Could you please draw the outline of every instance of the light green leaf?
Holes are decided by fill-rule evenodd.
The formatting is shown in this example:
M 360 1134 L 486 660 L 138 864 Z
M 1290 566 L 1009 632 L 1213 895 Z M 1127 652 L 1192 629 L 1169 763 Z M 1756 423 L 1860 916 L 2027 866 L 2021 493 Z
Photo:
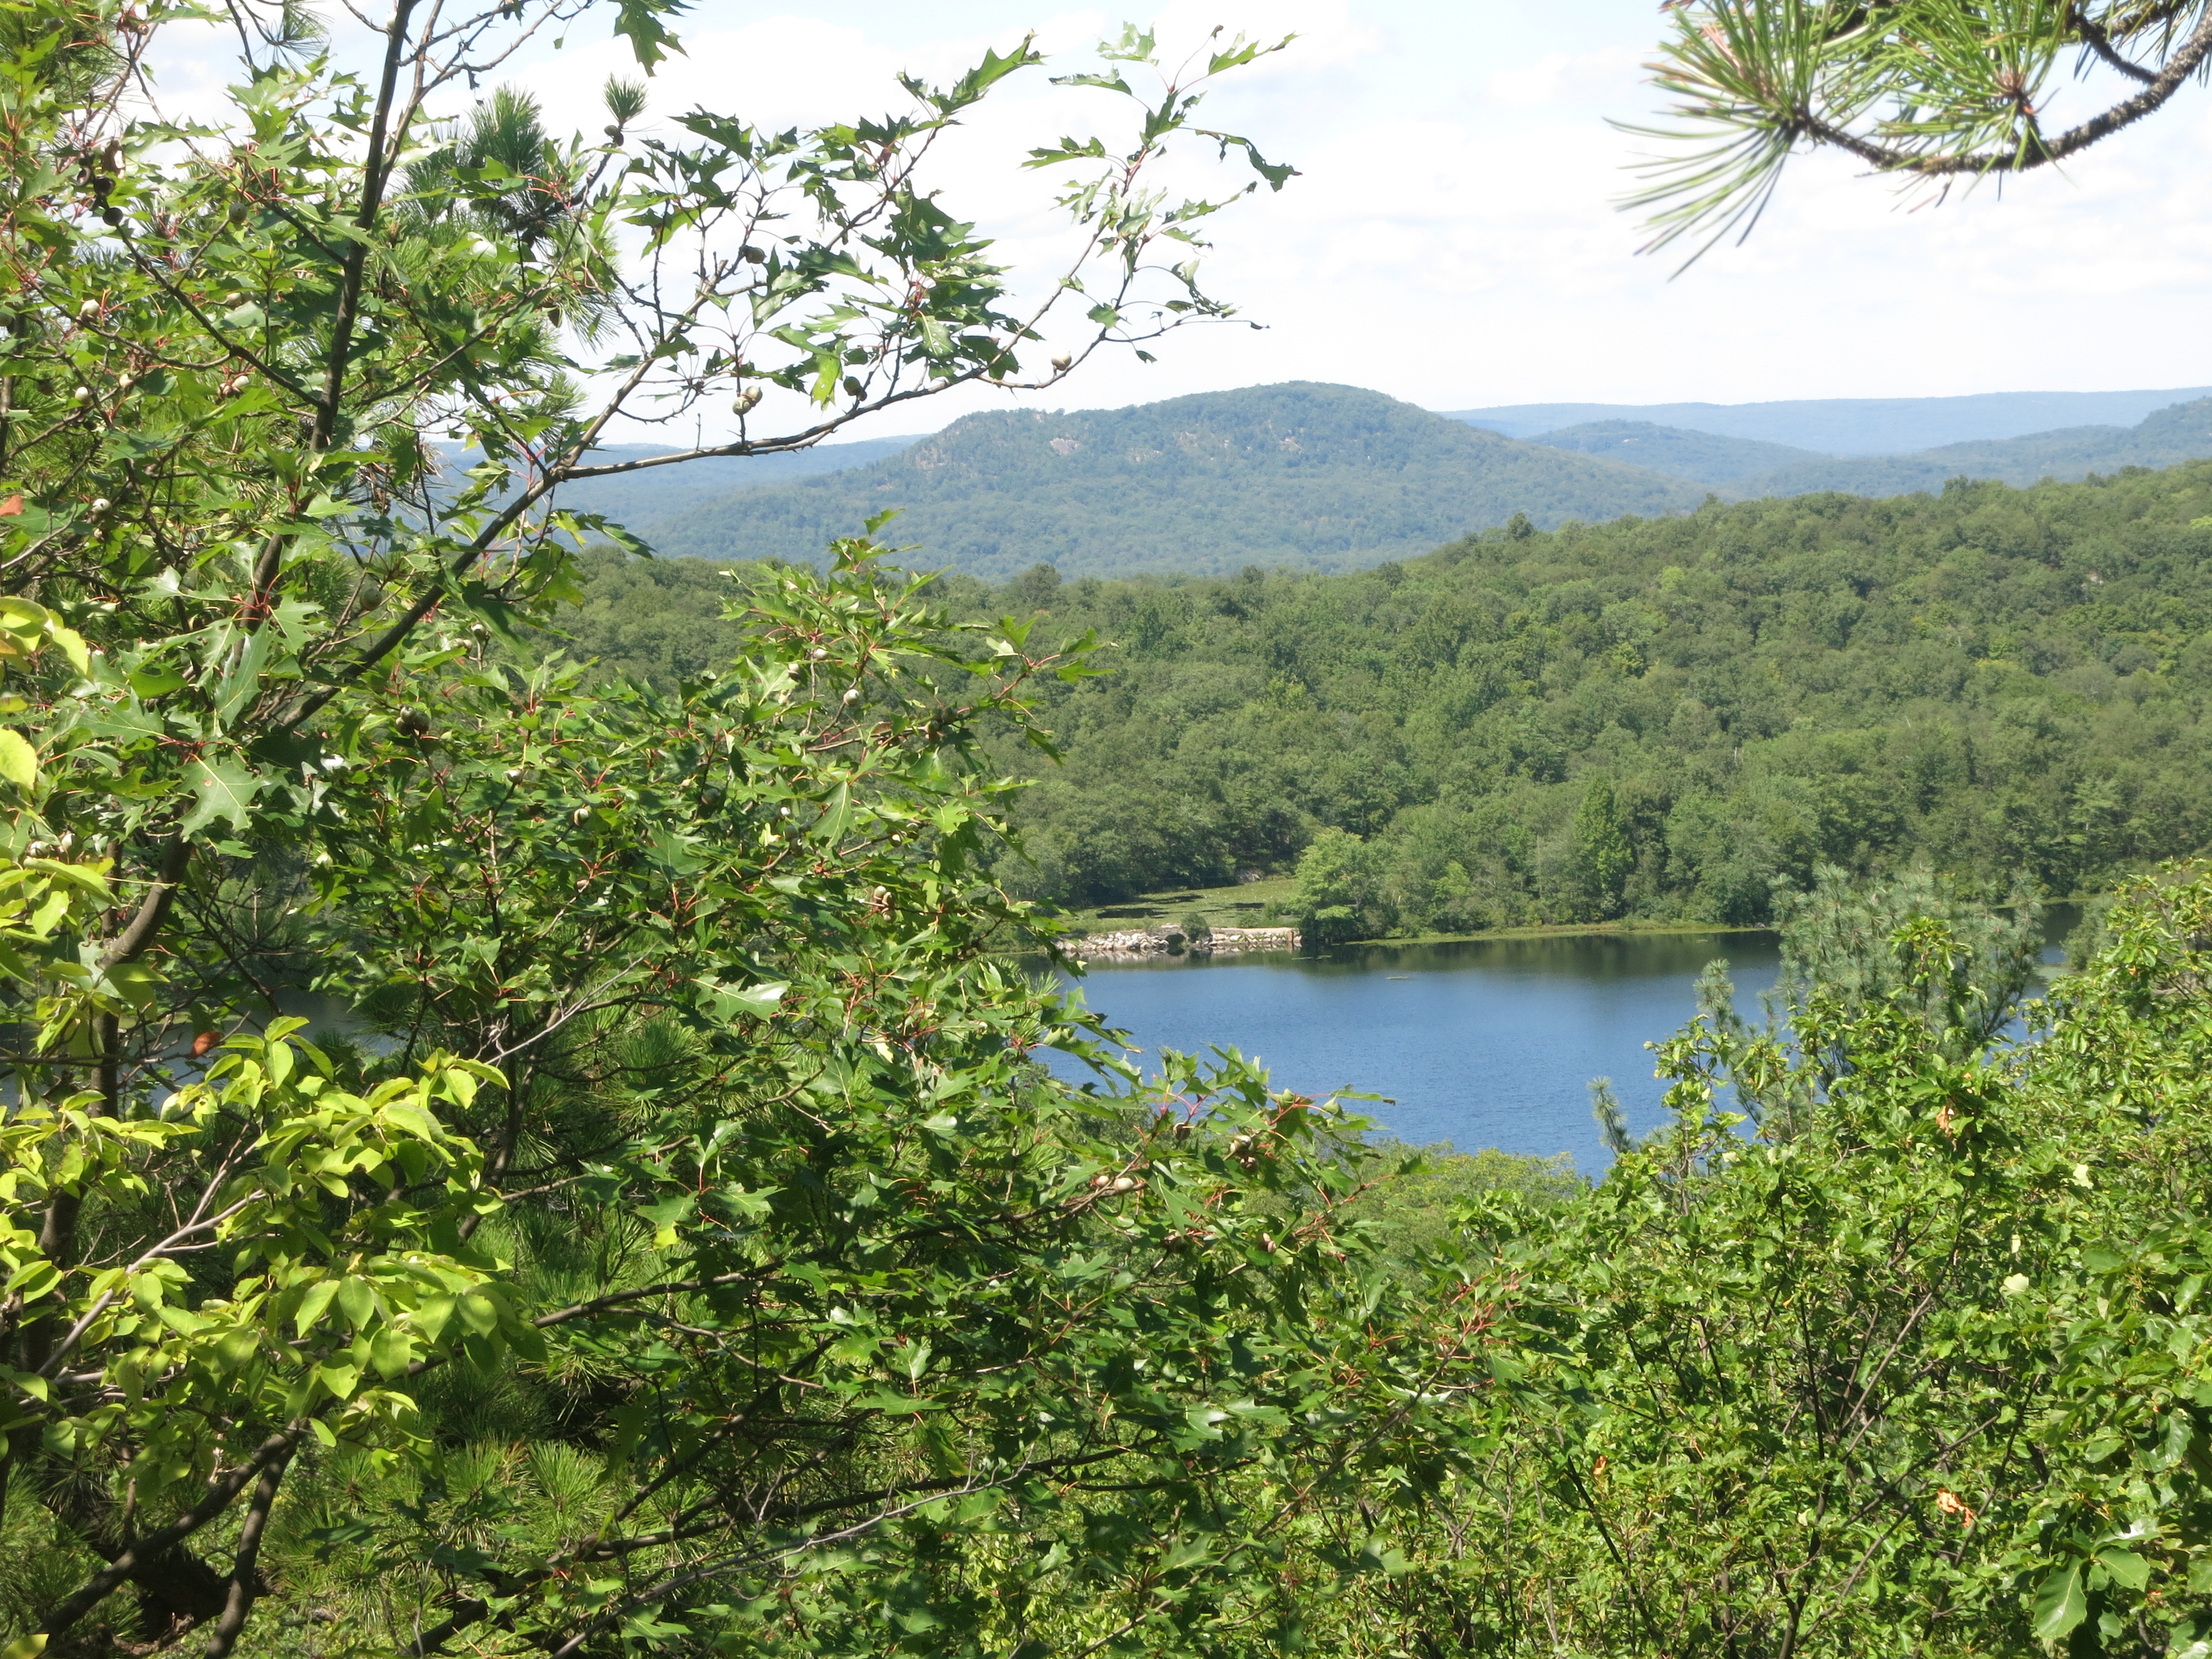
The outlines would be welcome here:
M 88 675 L 90 671 L 90 655 L 86 642 L 77 632 L 57 622 L 51 622 L 48 627 L 48 635 L 80 675 Z
M 228 823 L 234 833 L 244 833 L 250 826 L 252 801 L 266 782 L 243 767 L 227 760 L 212 763 L 201 760 L 193 762 L 187 774 L 195 792 L 195 800 L 181 827 L 181 833 L 191 836 L 219 817 Z
M 28 792 L 36 787 L 39 771 L 36 751 L 21 733 L 10 728 L 0 727 L 0 777 L 15 785 L 19 790 Z
M 375 1300 L 374 1290 L 366 1279 L 357 1277 L 349 1277 L 341 1282 L 337 1291 L 337 1301 L 349 1326 L 357 1330 L 368 1325 L 374 1314 Z
M 2064 1638 L 2086 1619 L 2087 1608 L 2081 1564 L 2077 1562 L 2052 1573 L 2038 1589 L 2033 1604 L 2033 1634 L 2041 1640 L 2053 1642 Z
M 2140 1555 L 2130 1551 L 2112 1550 L 2100 1553 L 2096 1559 L 2115 1582 L 2131 1590 L 2142 1590 L 2148 1583 L 2151 1570 L 2150 1563 Z
M 143 1009 L 151 1003 L 161 987 L 167 982 L 163 975 L 153 965 L 142 962 L 115 963 L 107 969 L 104 977 L 117 996 L 131 1006 Z
M 359 1368 L 341 1363 L 331 1363 L 316 1367 L 314 1375 L 334 1396 L 341 1400 L 349 1399 L 359 1385 L 361 1374 Z
M 695 981 L 707 995 L 708 1008 L 716 1018 L 727 1020 L 741 1014 L 764 1017 L 773 1013 L 789 988 L 786 982 L 763 982 L 747 987 L 735 987 L 703 978 Z
M 338 1291 L 338 1280 L 326 1279 L 315 1285 L 307 1292 L 295 1316 L 295 1330 L 303 1336 L 322 1316 Z
M 413 1346 L 405 1333 L 397 1327 L 387 1324 L 380 1328 L 370 1344 L 369 1355 L 371 1362 L 380 1375 L 387 1380 L 396 1378 L 404 1372 L 413 1358 Z

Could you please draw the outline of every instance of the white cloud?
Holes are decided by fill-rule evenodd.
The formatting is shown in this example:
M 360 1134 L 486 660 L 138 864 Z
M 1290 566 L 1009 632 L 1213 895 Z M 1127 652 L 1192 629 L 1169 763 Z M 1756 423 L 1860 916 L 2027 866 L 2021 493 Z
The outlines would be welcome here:
M 1661 33 L 1650 0 L 1579 0 L 1571 8 L 1513 0 L 1173 0 L 1158 13 L 1166 36 L 1195 44 L 1217 21 L 1254 36 L 1300 35 L 1290 51 L 1229 78 L 1207 100 L 1204 115 L 1303 170 L 1286 191 L 1249 198 L 1218 222 L 1210 283 L 1266 326 L 1189 331 L 1166 344 L 1158 366 L 1103 361 L 1047 401 L 1103 405 L 1286 378 L 1349 380 L 1443 409 L 1503 402 L 1944 394 L 1998 389 L 2212 383 L 2212 337 L 2197 321 L 2212 264 L 2212 107 L 2167 112 L 2081 157 L 2068 172 L 1958 194 L 1940 208 L 1905 197 L 1841 157 L 1797 161 L 1748 246 L 1721 248 L 1676 281 L 1671 258 L 1633 257 L 1644 233 L 1615 206 L 1647 142 L 1606 125 L 1656 112 L 1638 68 Z M 698 102 L 769 125 L 804 124 L 896 106 L 898 70 L 944 77 L 1034 27 L 1060 73 L 1122 15 L 1106 6 L 1045 10 L 1006 0 L 845 0 L 836 10 L 701 0 L 683 24 L 687 56 L 665 64 L 652 86 L 659 119 Z M 1010 258 L 1039 270 L 1064 240 L 1043 179 L 1013 165 L 1028 145 L 1097 117 L 1086 100 L 1031 75 L 1010 84 L 945 144 L 940 161 L 947 206 L 982 222 Z M 573 122 L 594 131 L 598 83 L 624 59 L 593 18 L 520 72 Z M 900 417 L 909 430 L 1002 398 L 978 392 Z M 2099 85 L 2058 88 L 2064 108 L 2087 107 Z M 1211 151 L 1186 157 L 1184 179 L 1212 175 Z M 191 66 L 195 100 L 221 77 Z

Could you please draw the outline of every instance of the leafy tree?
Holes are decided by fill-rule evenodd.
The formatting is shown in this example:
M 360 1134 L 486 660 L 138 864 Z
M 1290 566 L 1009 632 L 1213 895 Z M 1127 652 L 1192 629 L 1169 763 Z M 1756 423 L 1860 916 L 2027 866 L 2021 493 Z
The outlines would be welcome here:
M 1675 0 L 1654 83 L 1674 101 L 1665 125 L 1634 130 L 1666 141 L 1680 153 L 1653 162 L 1635 204 L 1654 209 L 1654 248 L 1689 238 L 1698 253 L 1730 233 L 1748 234 L 1799 147 L 1840 149 L 1879 172 L 1937 187 L 2059 164 L 2168 105 L 2212 59 L 2212 9 L 2197 0 L 2070 0 L 2065 4 L 1994 8 L 1960 0 L 1871 7 L 1835 0 Z M 2128 94 L 2062 131 L 2047 131 L 2044 114 L 2066 58 L 2118 74 Z
M 1595 778 L 1584 793 L 1571 825 L 1574 877 L 1588 918 L 1603 920 L 1619 915 L 1627 879 L 1635 866 L 1636 856 L 1609 778 Z
M 1334 1134 L 1327 1115 L 1281 1107 L 1244 1071 L 1188 1083 L 1221 1111 L 1182 1133 L 1138 1102 L 1052 1083 L 1026 1057 L 1046 1042 L 1086 1049 L 1089 1019 L 983 960 L 1031 924 L 976 878 L 1003 792 L 971 757 L 978 721 L 1049 744 L 1022 707 L 1031 678 L 1080 665 L 1022 629 L 949 630 L 860 545 L 744 613 L 741 656 L 670 696 L 582 688 L 572 670 L 510 671 L 495 650 L 572 595 L 571 548 L 617 528 L 551 505 L 563 482 L 684 459 L 593 459 L 611 424 L 734 398 L 742 436 L 711 455 L 799 448 L 872 412 L 967 382 L 1049 383 L 1020 365 L 1050 309 L 1088 304 L 1091 349 L 1220 313 L 1190 262 L 1209 201 L 1169 201 L 1148 180 L 1208 80 L 1259 52 L 1216 41 L 1187 80 L 1146 89 L 1131 144 L 1072 139 L 1029 158 L 1066 173 L 1074 252 L 1030 307 L 929 187 L 927 152 L 999 82 L 1040 61 L 1025 43 L 942 88 L 910 79 L 908 113 L 776 134 L 694 110 L 672 139 L 633 140 L 639 85 L 609 83 L 605 143 L 555 139 L 515 94 L 456 125 L 440 112 L 538 32 L 578 27 L 578 6 L 394 7 L 358 77 L 301 11 L 235 13 L 246 70 L 221 128 L 148 112 L 167 43 L 199 9 L 27 0 L 0 16 L 6 215 L 0 223 L 0 961 L 10 1034 L 0 1150 L 0 1557 L 39 1564 L 5 1614 L 27 1655 L 51 1640 L 239 1643 L 270 1585 L 334 1587 L 387 1651 L 493 1637 L 553 1650 L 669 1638 L 686 1615 L 764 1635 L 804 1580 L 807 1639 L 833 1649 L 877 1617 L 920 1618 L 944 1544 L 968 1539 L 979 1619 L 1055 1620 L 1069 1610 L 1004 1503 L 1072 1525 L 1091 1471 L 1132 1455 L 1091 1510 L 1245 1432 L 1188 1427 L 1197 1394 L 1138 1429 L 1132 1385 L 1169 1402 L 1258 1334 L 1208 1276 L 1222 1247 L 1329 1264 L 1330 1224 L 1234 1222 L 1210 1176 L 1170 1202 L 1145 1146 L 1261 1182 Z M 1188 1290 L 1193 1370 L 1140 1371 L 1080 1339 L 1097 1301 L 1161 1275 Z M 1133 1572 L 1109 1626 L 1175 1619 L 1128 1549 L 1086 1557 L 1084 1597 Z M 610 15 L 645 72 L 678 46 L 661 0 L 621 0 Z M 313 1043 L 282 1010 L 313 983 L 368 1022 Z M 1133 97 L 1153 46 L 1133 32 L 1082 84 Z M 1314 1220 L 1332 1210 L 1335 1155 L 1287 1180 Z M 1163 1228 L 1118 1266 L 1128 1213 L 1152 1205 Z M 1205 132 L 1277 185 L 1287 175 L 1232 135 Z M 824 1565 L 849 1547 L 882 1564 L 862 1582 Z M 1164 1511 L 1130 1533 L 1135 1552 L 1178 1534 Z M 477 459 L 453 477 L 439 441 L 459 434 Z M 1067 1419 L 1022 1403 L 1047 1373 Z
M 1320 946 L 1370 936 L 1379 930 L 1374 908 L 1377 902 L 1372 854 L 1358 836 L 1342 830 L 1328 829 L 1317 835 L 1297 860 L 1295 889 L 1285 905 L 1309 946 Z
M 1016 805 L 1026 855 L 1001 867 L 1030 896 L 1088 904 L 1291 867 L 1322 827 L 1348 830 L 1375 850 L 1375 927 L 1426 933 L 1574 921 L 1594 913 L 1575 871 L 1575 818 L 1595 777 L 1606 778 L 1635 860 L 1615 914 L 1640 921 L 1770 923 L 1778 880 L 1803 891 L 1820 866 L 1898 876 L 1923 863 L 1976 894 L 2094 892 L 2145 866 L 2211 846 L 2212 463 L 2070 486 L 1961 486 L 1936 495 L 1875 502 L 1836 495 L 1706 507 L 1687 517 L 1473 537 L 1385 572 L 1062 582 L 1046 607 L 1052 628 L 1098 632 L 1114 673 L 1043 690 L 1066 761 L 1052 766 L 1012 740 L 988 739 L 1000 767 L 1040 779 Z M 694 596 L 719 580 L 711 568 L 605 556 L 586 560 L 573 648 L 612 668 L 659 677 L 729 646 Z M 935 591 L 959 615 L 1036 612 L 1035 599 L 951 574 Z
M 1430 1240 L 1431 1331 L 1480 1357 L 1444 1373 L 1374 1449 L 1360 1509 L 1300 1519 L 1291 1570 L 1317 1571 L 1309 1632 L 1328 1651 L 1382 1656 L 1419 1631 L 1435 1650 L 1509 1654 L 2193 1654 L 2212 1634 L 2212 1581 L 2203 1519 L 2212 1488 L 2212 1334 L 2201 1297 L 2212 1265 L 2203 1197 L 2208 1106 L 2203 992 L 2212 881 L 2201 872 L 2134 883 L 2113 910 L 2110 947 L 2031 1011 L 2038 1041 L 1958 1053 L 1926 1021 L 1947 957 L 1927 945 L 1950 924 L 1923 915 L 1888 941 L 1902 969 L 1891 992 L 1868 997 L 1812 987 L 1791 1009 L 1802 1049 L 1748 1053 L 1703 1018 L 1661 1048 L 1674 1123 L 1633 1147 L 1585 1200 L 1531 1202 L 1509 1188 L 1462 1203 L 1457 1233 Z M 1755 1132 L 1730 1101 L 1803 1101 L 1793 1121 L 1769 1110 Z M 1332 1582 L 1323 1564 L 1358 1559 L 1368 1571 Z

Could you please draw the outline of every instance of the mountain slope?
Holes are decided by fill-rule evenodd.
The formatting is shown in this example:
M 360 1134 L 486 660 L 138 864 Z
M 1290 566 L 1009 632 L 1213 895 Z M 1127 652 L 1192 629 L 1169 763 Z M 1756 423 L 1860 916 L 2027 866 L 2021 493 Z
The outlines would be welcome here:
M 2212 397 L 2159 410 L 2132 428 L 2105 425 L 2075 427 L 2002 441 L 1953 444 L 1907 455 L 1813 459 L 1733 481 L 1729 493 L 1741 495 L 1791 495 L 1827 489 L 1878 497 L 1941 489 L 1948 479 L 1963 476 L 2026 486 L 2048 477 L 2068 482 L 2128 466 L 2166 467 L 2212 455 Z
M 735 490 L 854 468 L 896 453 L 917 440 L 909 436 L 823 443 L 809 449 L 759 456 L 706 459 L 572 483 L 558 492 L 559 505 L 575 510 L 605 514 L 640 532 L 674 514 Z M 592 453 L 594 464 L 605 464 L 671 453 L 665 447 L 639 445 L 606 446 Z
M 2093 392 L 2004 392 L 1951 398 L 1790 400 L 1737 404 L 1680 403 L 1650 405 L 1582 404 L 1521 404 L 1454 411 L 1451 416 L 1521 439 L 1565 427 L 1607 420 L 1642 421 L 1717 434 L 1780 443 L 1836 455 L 1893 455 L 1960 442 L 2007 439 L 2086 424 L 2130 425 L 2166 406 L 2212 394 L 2212 387 Z
M 1524 514 L 1540 526 L 1694 507 L 1704 491 L 1686 483 L 1609 460 L 1516 442 L 1370 391 L 1310 382 L 1198 395 L 1117 410 L 972 415 L 894 456 L 834 475 L 727 495 L 661 521 L 649 539 L 664 554 L 816 561 L 830 538 L 855 532 L 867 515 L 890 507 L 902 510 L 889 537 L 917 549 L 914 562 L 999 579 L 1044 561 L 1071 574 L 1111 574 L 1146 569 L 1207 574 L 1255 564 L 1328 570 L 1363 567 Z
M 1644 422 L 1601 421 L 1565 428 L 1528 439 L 1531 443 L 1604 457 L 1690 481 L 1716 484 L 1802 463 L 1821 463 L 1832 458 L 1790 446 L 1733 437 Z

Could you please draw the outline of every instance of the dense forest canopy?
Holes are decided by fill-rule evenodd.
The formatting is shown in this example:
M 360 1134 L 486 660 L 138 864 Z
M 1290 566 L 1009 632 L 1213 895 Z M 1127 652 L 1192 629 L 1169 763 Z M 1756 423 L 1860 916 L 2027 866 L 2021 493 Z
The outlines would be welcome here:
M 1098 630 L 1115 673 L 1054 691 L 1048 715 L 1068 757 L 1057 767 L 1009 747 L 1001 763 L 1041 780 L 1018 809 L 1028 849 L 1001 873 L 1036 895 L 1074 903 L 1294 866 L 1310 848 L 1363 934 L 1621 917 L 1763 921 L 1777 878 L 1802 884 L 1820 863 L 1866 872 L 1924 860 L 1996 886 L 2025 877 L 2053 894 L 2101 887 L 2126 869 L 2212 843 L 2212 463 L 2073 485 L 1955 484 L 1941 494 L 1875 501 L 1830 495 L 1705 507 L 1686 516 L 1537 531 L 1522 523 L 1356 575 L 1250 570 L 1229 579 L 1068 580 L 1042 567 L 996 588 L 947 576 L 947 599 L 974 614 L 1035 614 L 1044 630 Z M 719 644 L 699 598 L 732 582 L 709 564 L 598 559 L 568 648 L 671 683 L 704 666 Z

